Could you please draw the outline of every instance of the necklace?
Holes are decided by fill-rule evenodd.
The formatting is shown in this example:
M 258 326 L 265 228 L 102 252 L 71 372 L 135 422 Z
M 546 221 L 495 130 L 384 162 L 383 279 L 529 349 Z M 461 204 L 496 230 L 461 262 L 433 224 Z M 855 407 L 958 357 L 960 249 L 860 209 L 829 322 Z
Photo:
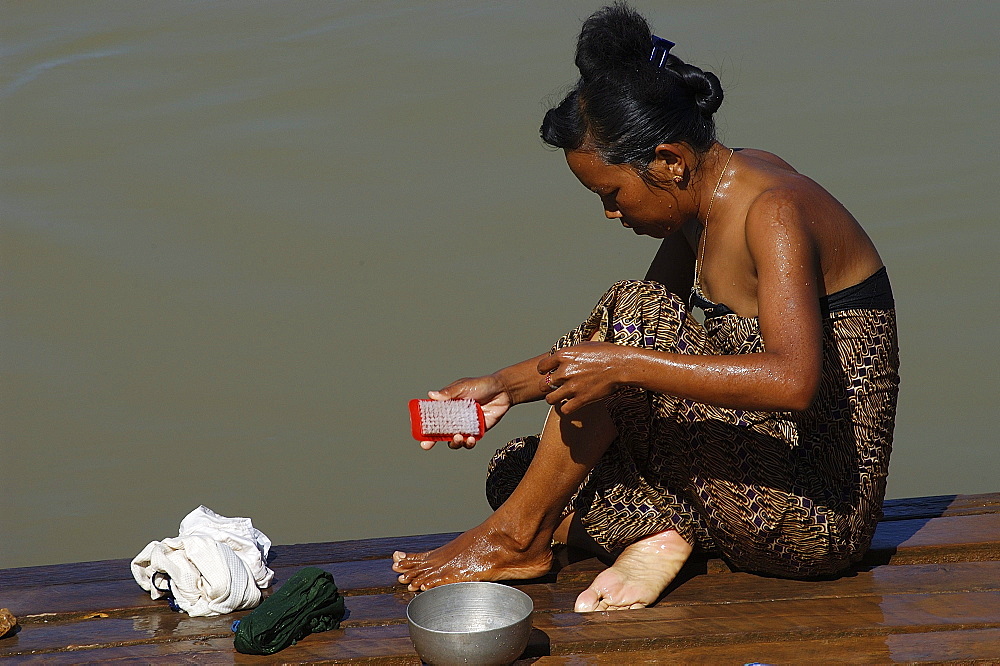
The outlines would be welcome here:
M 700 281 L 700 277 L 701 269 L 704 258 L 705 249 L 707 242 L 708 224 L 714 200 L 727 170 L 730 162 L 736 150 L 732 148 L 730 154 L 720 173 L 719 178 L 710 198 L 709 204 L 706 213 L 706 217 L 703 225 L 704 229 L 701 235 L 701 249 L 698 257 L 696 261 L 696 271 L 694 288 L 701 292 Z

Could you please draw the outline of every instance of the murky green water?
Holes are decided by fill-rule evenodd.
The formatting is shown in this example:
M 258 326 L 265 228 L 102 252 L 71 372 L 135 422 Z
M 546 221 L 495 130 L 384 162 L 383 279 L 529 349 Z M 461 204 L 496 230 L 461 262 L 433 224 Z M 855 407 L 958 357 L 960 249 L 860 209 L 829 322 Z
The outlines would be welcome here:
M 611 281 L 643 275 L 656 244 L 604 221 L 598 202 L 536 138 L 542 113 L 573 82 L 572 47 L 581 20 L 600 3 L 409 0 L 398 2 L 8 1 L 0 3 L 0 427 L 0 567 L 133 556 L 150 540 L 175 535 L 180 518 L 200 503 L 228 515 L 247 515 L 278 544 L 464 529 L 488 515 L 482 488 L 485 464 L 497 444 L 539 428 L 544 409 L 534 404 L 513 413 L 475 451 L 420 450 L 409 437 L 405 402 L 462 375 L 484 373 L 539 352 L 582 319 Z M 728 92 L 718 120 L 726 144 L 771 149 L 826 186 L 867 226 L 891 271 L 902 329 L 903 382 L 889 494 L 897 496 L 1000 491 L 994 422 L 1000 365 L 996 343 L 998 258 L 997 4 L 992 2 L 732 2 L 636 3 L 681 57 L 717 71 Z

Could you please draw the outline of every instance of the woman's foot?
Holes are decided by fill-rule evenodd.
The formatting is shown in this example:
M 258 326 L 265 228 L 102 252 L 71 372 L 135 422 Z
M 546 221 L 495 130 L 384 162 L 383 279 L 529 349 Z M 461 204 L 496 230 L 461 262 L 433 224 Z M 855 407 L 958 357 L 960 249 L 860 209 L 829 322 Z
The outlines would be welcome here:
M 675 531 L 668 530 L 643 539 L 627 547 L 618 557 L 613 565 L 598 575 L 591 584 L 576 600 L 575 612 L 583 612 L 643 608 L 654 602 L 675 577 L 692 552 L 692 546 Z
M 393 570 L 400 574 L 398 580 L 411 591 L 424 590 L 447 583 L 471 581 L 488 581 L 529 579 L 544 575 L 550 571 L 552 559 L 549 536 L 536 535 L 526 540 L 515 539 L 510 530 L 505 529 L 495 513 L 480 525 L 464 533 L 444 546 L 425 553 L 409 554 L 398 551 L 393 554 Z

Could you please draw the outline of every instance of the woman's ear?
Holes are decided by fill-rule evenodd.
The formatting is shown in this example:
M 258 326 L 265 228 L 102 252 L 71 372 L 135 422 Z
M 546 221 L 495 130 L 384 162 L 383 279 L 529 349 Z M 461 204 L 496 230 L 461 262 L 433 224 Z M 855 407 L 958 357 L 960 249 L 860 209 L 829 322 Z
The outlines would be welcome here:
M 686 182 L 690 176 L 690 168 L 692 164 L 693 154 L 691 150 L 682 144 L 676 143 L 661 144 L 656 147 L 654 162 L 651 166 L 651 170 L 664 181 L 671 181 L 678 185 Z

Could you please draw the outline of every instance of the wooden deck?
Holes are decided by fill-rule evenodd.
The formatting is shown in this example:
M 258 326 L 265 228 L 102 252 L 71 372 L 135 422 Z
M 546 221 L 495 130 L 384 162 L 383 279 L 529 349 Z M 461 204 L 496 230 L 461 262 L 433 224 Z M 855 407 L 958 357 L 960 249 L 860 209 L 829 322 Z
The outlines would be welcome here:
M 856 570 L 833 581 L 791 581 L 731 572 L 719 559 L 703 559 L 689 563 L 671 591 L 654 608 L 613 613 L 573 614 L 573 600 L 603 565 L 593 559 L 575 559 L 563 552 L 560 570 L 544 578 L 516 585 L 534 598 L 533 634 L 520 663 L 559 664 L 615 664 L 651 662 L 733 664 L 753 662 L 784 663 L 1000 662 L 1000 493 L 889 501 L 870 553 Z M 348 616 L 341 629 L 314 635 L 268 659 L 236 654 L 230 626 L 244 612 L 215 618 L 192 618 L 169 610 L 164 601 L 153 601 L 132 580 L 127 559 L 0 571 L 0 607 L 9 607 L 20 621 L 17 633 L 0 640 L 0 657 L 51 663 L 130 661 L 140 663 L 350 662 L 419 664 L 407 634 L 405 607 L 412 595 L 397 586 L 388 559 L 394 549 L 413 551 L 436 547 L 455 535 L 434 535 L 274 547 L 270 565 L 276 570 L 276 586 L 304 565 L 330 570 L 347 599 Z

